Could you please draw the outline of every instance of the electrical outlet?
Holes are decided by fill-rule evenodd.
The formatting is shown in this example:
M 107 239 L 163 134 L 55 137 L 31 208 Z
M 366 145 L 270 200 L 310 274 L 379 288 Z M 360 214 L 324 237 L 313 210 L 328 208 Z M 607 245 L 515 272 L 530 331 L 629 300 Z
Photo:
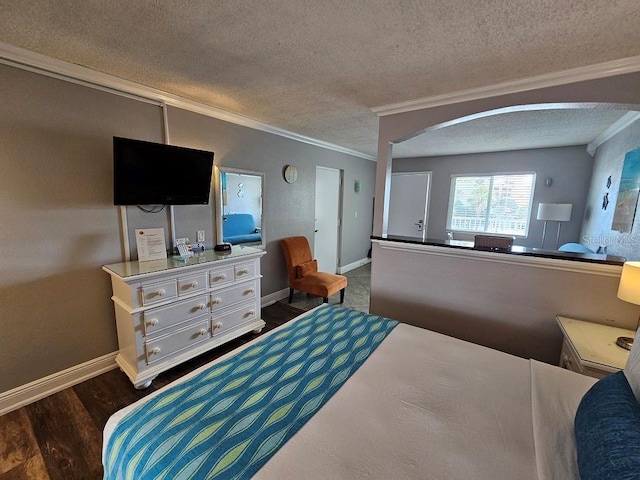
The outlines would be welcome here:
M 197 237 L 196 241 L 199 242 L 204 242 L 205 240 L 205 233 L 203 230 L 199 230 L 198 229 L 196 238 Z

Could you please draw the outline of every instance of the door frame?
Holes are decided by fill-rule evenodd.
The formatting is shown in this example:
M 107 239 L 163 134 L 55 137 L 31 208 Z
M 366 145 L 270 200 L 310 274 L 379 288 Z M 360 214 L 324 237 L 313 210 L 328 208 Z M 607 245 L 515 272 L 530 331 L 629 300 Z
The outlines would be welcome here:
M 317 191 L 317 173 L 318 169 L 328 170 L 334 172 L 338 172 L 338 202 L 337 221 L 338 225 L 336 243 L 336 260 L 335 271 L 329 273 L 335 273 L 340 269 L 341 261 L 342 232 L 343 222 L 343 210 L 344 188 L 344 170 L 336 168 L 316 165 L 316 174 L 314 192 Z M 313 250 L 315 259 L 315 251 L 316 247 L 315 240 L 315 219 L 314 221 L 314 241 Z M 314 219 L 317 218 L 315 214 L 316 202 L 317 199 L 314 196 Z

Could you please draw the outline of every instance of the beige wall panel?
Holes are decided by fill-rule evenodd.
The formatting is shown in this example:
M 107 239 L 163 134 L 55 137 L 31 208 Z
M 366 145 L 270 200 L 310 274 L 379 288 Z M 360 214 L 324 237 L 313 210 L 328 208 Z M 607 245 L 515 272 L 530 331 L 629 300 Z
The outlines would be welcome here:
M 562 336 L 554 316 L 559 315 L 610 324 L 623 328 L 636 329 L 640 307 L 619 300 L 616 296 L 620 267 L 605 267 L 616 271 L 603 274 L 585 273 L 526 265 L 503 263 L 499 261 L 512 255 L 470 251 L 479 258 L 471 258 L 448 247 L 436 248 L 441 254 L 426 251 L 402 250 L 404 244 L 395 244 L 399 249 L 382 248 L 379 244 L 374 244 L 372 268 L 371 312 L 520 356 L 555 364 L 559 362 Z M 560 261 L 570 265 L 578 262 Z M 487 255 L 496 259 L 487 261 Z
M 100 265 L 122 260 L 118 209 L 113 205 L 112 166 L 112 139 L 113 135 L 130 136 L 156 141 L 161 139 L 162 116 L 159 107 L 6 66 L 0 66 L 0 269 L 0 392 L 7 390 L 117 350 L 113 307 L 110 303 L 110 284 Z

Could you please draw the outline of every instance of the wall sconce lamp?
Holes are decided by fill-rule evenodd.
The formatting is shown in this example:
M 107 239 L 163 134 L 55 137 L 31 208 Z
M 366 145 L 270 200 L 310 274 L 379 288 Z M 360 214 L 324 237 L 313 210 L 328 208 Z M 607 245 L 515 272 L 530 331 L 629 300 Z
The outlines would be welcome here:
M 636 261 L 624 262 L 618 290 L 617 297 L 622 300 L 633 304 L 640 305 L 640 262 Z M 618 337 L 616 343 L 621 347 L 630 350 L 634 339 L 630 337 Z
M 545 221 L 543 229 L 542 244 L 541 248 L 544 248 L 547 225 L 548 221 L 554 221 L 558 222 L 558 227 L 555 247 L 557 250 L 559 239 L 561 222 L 569 221 L 571 217 L 572 204 L 548 203 L 540 203 L 538 207 L 537 220 L 541 220 Z

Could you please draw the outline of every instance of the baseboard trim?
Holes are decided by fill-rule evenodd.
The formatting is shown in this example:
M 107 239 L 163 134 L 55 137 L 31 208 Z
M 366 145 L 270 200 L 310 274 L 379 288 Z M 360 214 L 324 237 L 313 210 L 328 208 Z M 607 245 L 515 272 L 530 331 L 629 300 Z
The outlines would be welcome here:
M 345 273 L 360 267 L 367 264 L 371 262 L 371 258 L 364 258 L 352 263 L 348 264 L 344 266 L 338 267 L 338 273 L 341 274 Z
M 289 288 L 286 288 L 275 292 L 261 297 L 261 307 L 263 308 L 272 305 L 278 301 L 283 299 L 288 298 L 289 292 Z
M 15 388 L 5 392 L 0 393 L 0 415 L 4 414 L 17 409 L 99 375 L 117 367 L 115 358 L 118 352 L 113 352 L 102 356 Z

